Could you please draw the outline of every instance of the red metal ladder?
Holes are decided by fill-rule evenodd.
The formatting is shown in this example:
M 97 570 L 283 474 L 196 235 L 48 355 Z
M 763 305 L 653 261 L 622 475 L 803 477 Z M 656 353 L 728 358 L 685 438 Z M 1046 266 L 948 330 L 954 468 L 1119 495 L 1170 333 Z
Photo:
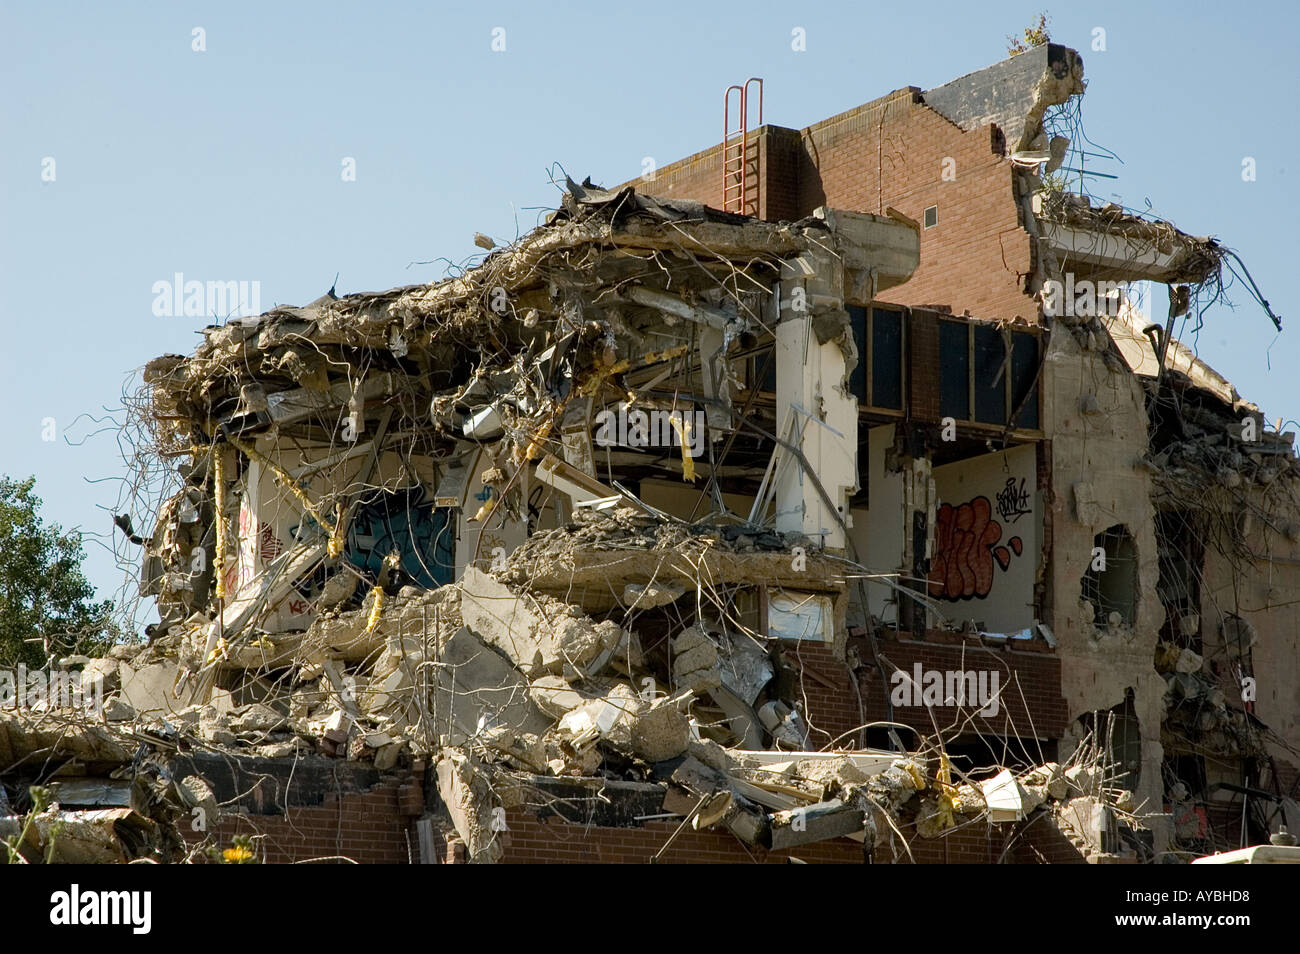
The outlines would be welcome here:
M 758 104 L 757 128 L 762 126 L 763 82 L 761 78 L 751 77 L 742 85 L 731 85 L 724 93 L 724 134 L 722 144 L 722 210 L 749 215 L 757 215 L 759 198 L 757 186 L 759 159 L 758 139 L 749 139 L 748 109 L 750 84 L 757 84 Z M 737 119 L 733 127 L 731 110 L 733 99 L 733 90 L 737 95 Z

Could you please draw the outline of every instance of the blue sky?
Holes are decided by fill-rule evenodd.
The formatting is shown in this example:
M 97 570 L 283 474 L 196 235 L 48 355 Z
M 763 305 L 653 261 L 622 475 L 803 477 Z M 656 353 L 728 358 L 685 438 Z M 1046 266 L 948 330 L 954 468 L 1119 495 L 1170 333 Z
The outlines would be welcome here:
M 78 417 L 118 406 L 123 383 L 155 354 L 192 351 L 204 319 L 155 316 L 153 284 L 181 272 L 187 279 L 260 282 L 261 306 L 311 301 L 337 280 L 340 294 L 441 278 L 443 265 L 410 263 L 471 258 L 475 230 L 511 240 L 558 199 L 547 172 L 557 162 L 572 176 L 610 184 L 636 176 L 646 155 L 664 164 L 719 140 L 721 90 L 754 74 L 765 78 L 765 120 L 797 128 L 907 85 L 929 88 L 1004 58 L 1007 36 L 1029 23 L 1044 3 L 814 4 L 495 4 L 326 3 L 123 4 L 4 3 L 0 19 L 0 282 L 0 324 L 0 474 L 35 475 L 48 519 L 87 531 L 88 573 L 105 597 L 118 588 L 123 574 L 89 533 L 106 531 L 122 468 L 116 434 Z M 1120 178 L 1094 180 L 1093 194 L 1156 211 L 1192 234 L 1213 234 L 1238 251 L 1284 322 L 1294 314 L 1289 285 L 1300 172 L 1294 96 L 1300 85 L 1295 3 L 1123 3 L 1050 4 L 1052 39 L 1081 50 L 1089 84 L 1082 111 L 1087 135 L 1125 160 L 1092 167 Z M 1273 419 L 1300 417 L 1295 327 L 1278 336 L 1264 313 L 1237 288 L 1237 308 L 1207 314 L 1198 351 Z M 1242 160 L 1256 159 L 1257 181 L 1242 181 Z M 55 418 L 59 440 L 42 441 L 45 418 Z M 356 181 L 341 178 L 344 157 L 356 159 Z M 806 31 L 806 52 L 790 48 L 795 27 Z M 496 27 L 505 28 L 505 51 L 491 50 Z M 1096 27 L 1105 29 L 1105 52 L 1091 49 Z M 205 51 L 192 50 L 195 27 L 204 30 Z M 54 159 L 54 181 L 42 181 L 46 157 Z

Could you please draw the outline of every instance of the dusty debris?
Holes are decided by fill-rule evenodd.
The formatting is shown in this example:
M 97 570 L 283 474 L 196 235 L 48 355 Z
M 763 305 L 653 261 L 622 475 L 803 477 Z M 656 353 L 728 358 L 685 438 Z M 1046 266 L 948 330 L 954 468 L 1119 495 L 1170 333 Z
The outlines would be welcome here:
M 161 618 L 149 650 L 104 671 L 122 680 L 109 714 L 127 725 L 161 718 L 216 749 L 286 759 L 307 750 L 389 769 L 434 755 L 440 788 L 473 859 L 495 858 L 481 768 L 494 763 L 542 775 L 643 777 L 693 751 L 723 773 L 725 742 L 806 746 L 809 732 L 796 704 L 777 695 L 772 642 L 736 609 L 757 583 L 805 585 L 810 571 L 833 598 L 847 591 L 833 560 L 801 528 L 740 521 L 690 523 L 670 516 L 595 468 L 594 423 L 617 412 L 619 468 L 637 465 L 638 434 L 671 452 L 643 459 L 665 479 L 721 479 L 701 450 L 719 451 L 742 383 L 725 359 L 764 330 L 766 310 L 794 288 L 813 291 L 811 314 L 790 312 L 830 348 L 850 355 L 843 289 L 883 288 L 903 280 L 916 265 L 917 232 L 888 218 L 827 210 L 797 224 L 773 224 L 638 194 L 570 183 L 563 209 L 546 225 L 507 248 L 476 235 L 489 254 L 480 267 L 445 283 L 315 302 L 209 328 L 193 356 L 159 358 L 146 368 L 160 452 L 186 458 L 181 485 L 162 505 L 144 557 L 149 592 L 159 597 Z M 683 359 L 699 360 L 697 395 L 682 403 L 660 387 Z M 453 550 L 420 549 L 389 529 L 458 539 Z M 519 533 L 536 488 L 548 500 L 538 525 Z M 644 273 L 610 249 L 658 258 L 666 270 Z M 735 472 L 761 472 L 764 460 L 746 451 Z M 770 409 L 750 410 L 763 429 L 781 429 Z M 348 371 L 358 348 L 372 355 L 364 371 Z M 720 604 L 706 617 L 688 606 L 703 597 Z M 750 278 L 729 288 L 717 279 L 740 269 Z M 793 486 L 784 467 L 775 477 L 788 494 Z
M 626 638 L 619 626 L 610 620 L 594 624 L 576 609 L 545 597 L 518 595 L 475 568 L 468 567 L 461 582 L 461 614 L 467 627 L 486 642 L 505 654 L 526 676 L 569 672 L 581 677 L 600 670 Z
M 500 859 L 502 851 L 500 832 L 505 831 L 504 808 L 494 796 L 486 778 L 477 771 L 475 762 L 458 752 L 449 751 L 440 758 L 436 766 L 437 785 L 441 797 L 450 814 L 455 829 L 466 846 L 471 863 L 490 863 Z
M 676 683 L 692 690 L 703 692 L 718 688 L 722 684 L 717 646 L 701 625 L 686 627 L 673 641 L 673 673 Z
M 98 721 L 0 716 L 0 766 L 29 766 L 55 753 L 110 773 L 157 747 L 277 761 L 310 759 L 402 778 L 401 811 L 437 823 L 470 862 L 500 861 L 513 808 L 552 809 L 559 792 L 616 790 L 663 801 L 634 818 L 670 818 L 684 830 L 723 829 L 757 852 L 854 837 L 867 853 L 907 853 L 911 838 L 941 838 L 967 824 L 1021 826 L 1048 819 L 1090 858 L 1125 856 L 1147 817 L 1096 739 L 1053 762 L 959 767 L 948 750 L 969 721 L 913 732 L 905 721 L 870 721 L 865 700 L 890 691 L 876 636 L 938 634 L 1018 648 L 1055 641 L 1037 614 L 1050 526 L 1039 501 L 1094 533 L 1122 493 L 1105 473 L 1072 483 L 1039 483 L 1045 426 L 968 406 L 960 442 L 937 435 L 903 398 L 918 375 L 904 368 L 910 348 L 960 334 L 960 353 L 996 368 L 998 402 L 1025 404 L 1064 352 L 1023 328 L 927 310 L 924 323 L 876 305 L 919 266 L 920 226 L 899 213 L 878 216 L 823 207 L 795 222 L 770 222 L 673 199 L 567 181 L 562 206 L 541 226 L 508 246 L 475 232 L 482 263 L 447 281 L 318 300 L 208 327 L 195 353 L 150 361 L 139 405 L 172 483 L 150 512 L 118 524 L 143 547 L 141 590 L 160 606 L 149 646 L 78 664 L 109 694 Z M 1261 521 L 1235 494 L 1278 494 L 1299 471 L 1289 436 L 1264 432 L 1261 414 L 1179 351 L 1151 377 L 1145 330 L 1123 337 L 1098 321 L 1065 321 L 1087 391 L 1069 392 L 1068 411 L 1090 429 L 1114 426 L 1112 372 L 1143 376 L 1152 440 L 1123 464 L 1170 498 L 1210 485 L 1242 551 Z M 1033 170 L 1059 168 L 1070 143 L 1047 128 L 1047 113 L 1083 91 L 1081 58 L 1054 45 L 1030 82 L 981 106 L 968 77 L 924 94 L 933 110 L 968 128 L 997 119 L 1035 258 L 1027 289 L 1056 274 L 1068 255 L 1181 286 L 1216 282 L 1226 253 L 1214 240 L 1048 188 Z M 1150 675 L 1172 730 L 1214 751 L 1263 753 L 1247 713 L 1230 706 L 1190 605 L 1159 642 Z M 163 831 L 178 810 L 222 814 L 211 785 L 192 773 L 155 791 L 147 821 Z M 1137 639 L 1138 621 L 1099 585 L 1071 597 L 1099 642 Z M 135 817 L 89 821 L 67 852 L 123 860 L 137 855 Z M 848 732 L 822 727 L 808 685 L 859 711 Z M 1239 671 L 1256 641 L 1248 621 L 1225 619 L 1221 634 Z M 966 490 L 966 461 L 983 461 L 998 479 L 966 504 L 940 502 Z M 978 619 L 944 619 L 927 591 L 972 599 Z M 887 314 L 899 314 L 898 361 L 882 356 L 890 340 Z M 993 583 L 1015 578 L 1023 593 L 989 599 Z M 1269 532 L 1300 540 L 1300 520 Z M 1013 452 L 1029 462 L 1007 483 Z M 954 393 L 983 394 L 972 375 Z M 1155 264 L 1122 255 L 1133 243 Z

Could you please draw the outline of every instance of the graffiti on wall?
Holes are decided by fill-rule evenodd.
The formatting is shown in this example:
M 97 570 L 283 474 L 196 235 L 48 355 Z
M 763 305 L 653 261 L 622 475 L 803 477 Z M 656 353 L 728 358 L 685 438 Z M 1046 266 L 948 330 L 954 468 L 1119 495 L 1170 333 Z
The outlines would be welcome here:
M 387 554 L 398 552 L 401 568 L 407 577 L 418 585 L 431 588 L 451 581 L 454 570 L 454 526 L 448 521 L 448 509 L 434 507 L 422 488 L 382 494 L 358 508 L 348 527 L 345 552 L 349 563 L 377 577 Z
M 1031 498 L 1030 492 L 1026 487 L 1026 478 L 1008 477 L 1004 487 L 996 496 L 996 505 L 998 514 L 1003 522 L 1015 522 L 1021 517 L 1032 513 Z
M 996 566 L 1005 573 L 1014 557 L 1021 556 L 1024 546 L 1020 536 L 1013 536 L 1002 544 L 1003 526 L 999 520 L 993 519 L 993 506 L 986 496 L 978 496 L 956 507 L 945 503 L 939 508 L 936 518 L 935 550 L 929 577 L 929 592 L 931 596 L 953 600 L 987 598 L 992 588 Z M 1004 495 L 999 495 L 999 513 L 1018 510 Z

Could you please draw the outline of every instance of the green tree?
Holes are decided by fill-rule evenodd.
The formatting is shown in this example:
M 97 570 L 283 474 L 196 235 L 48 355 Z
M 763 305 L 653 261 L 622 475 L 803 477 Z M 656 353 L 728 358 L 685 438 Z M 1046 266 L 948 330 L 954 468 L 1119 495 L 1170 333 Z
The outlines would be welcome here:
M 49 657 L 75 653 L 100 656 L 113 641 L 117 631 L 111 619 L 112 601 L 93 602 L 94 589 L 80 570 L 84 555 L 79 534 L 65 532 L 56 524 L 46 525 L 38 513 L 42 502 L 33 492 L 35 477 L 19 481 L 0 476 L 0 666 L 11 668 L 21 662 L 33 667 L 44 665 Z

